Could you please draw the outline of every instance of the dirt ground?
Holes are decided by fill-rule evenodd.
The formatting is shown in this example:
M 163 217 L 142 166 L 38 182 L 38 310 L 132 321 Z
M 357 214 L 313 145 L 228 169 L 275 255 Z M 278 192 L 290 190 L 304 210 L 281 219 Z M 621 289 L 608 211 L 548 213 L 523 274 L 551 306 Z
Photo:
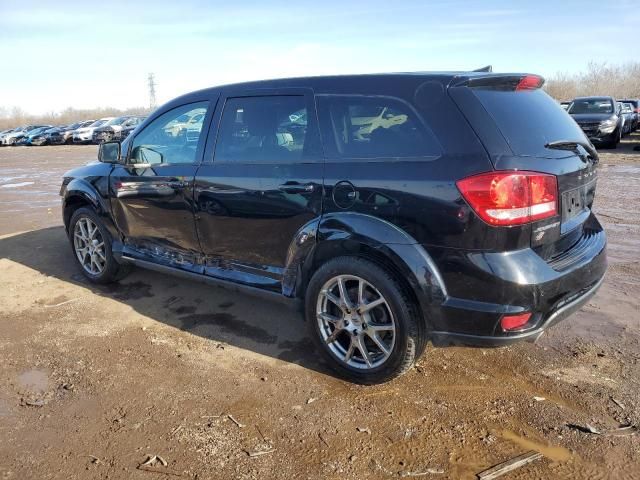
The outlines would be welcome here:
M 115 286 L 97 287 L 87 283 L 74 263 L 61 223 L 58 191 L 62 172 L 95 157 L 96 147 L 17 147 L 0 150 L 0 479 L 293 479 L 377 479 L 415 476 L 438 479 L 471 479 L 481 470 L 533 449 L 545 457 L 502 477 L 506 479 L 640 479 L 640 434 L 615 430 L 622 425 L 640 425 L 640 153 L 631 148 L 640 144 L 640 133 L 615 150 L 602 152 L 595 209 L 608 232 L 610 266 L 604 286 L 585 308 L 546 333 L 537 343 L 494 349 L 454 347 L 429 349 L 415 368 L 401 378 L 382 386 L 362 387 L 339 380 L 318 361 L 306 337 L 300 314 L 278 303 L 141 270 Z M 168 465 L 141 466 L 149 456 L 159 455 Z M 575 429 L 588 425 L 602 434 Z

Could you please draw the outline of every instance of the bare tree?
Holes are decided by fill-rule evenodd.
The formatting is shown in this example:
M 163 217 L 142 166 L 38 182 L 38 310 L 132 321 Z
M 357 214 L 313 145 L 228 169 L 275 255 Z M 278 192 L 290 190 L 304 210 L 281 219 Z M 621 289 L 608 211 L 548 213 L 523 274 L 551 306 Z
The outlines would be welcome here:
M 109 107 L 93 109 L 75 109 L 70 107 L 60 112 L 51 112 L 41 115 L 29 115 L 17 106 L 10 109 L 5 107 L 0 107 L 0 131 L 6 129 L 29 124 L 58 125 L 70 124 L 81 120 L 96 119 L 109 116 L 115 116 L 141 114 L 149 114 L 149 109 L 142 107 L 138 107 L 122 110 Z
M 585 72 L 576 74 L 558 73 L 548 79 L 545 86 L 547 92 L 559 101 L 570 100 L 578 96 L 601 95 L 612 96 L 616 98 L 640 98 L 640 62 L 634 62 L 618 65 L 612 65 L 605 63 L 589 62 Z

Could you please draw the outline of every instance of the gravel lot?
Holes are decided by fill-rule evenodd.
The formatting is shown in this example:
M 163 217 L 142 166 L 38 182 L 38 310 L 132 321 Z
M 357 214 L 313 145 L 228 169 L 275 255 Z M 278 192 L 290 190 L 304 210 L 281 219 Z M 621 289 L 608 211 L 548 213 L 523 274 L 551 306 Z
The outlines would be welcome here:
M 640 479 L 640 435 L 617 435 L 620 424 L 640 425 L 640 153 L 631 148 L 640 144 L 639 133 L 615 150 L 603 150 L 595 209 L 608 232 L 610 268 L 603 288 L 582 311 L 550 330 L 539 342 L 498 349 L 452 347 L 428 349 L 418 366 L 400 379 L 381 386 L 361 387 L 338 380 L 315 358 L 299 314 L 280 304 L 139 269 L 118 286 L 98 287 L 88 284 L 76 267 L 60 219 L 59 185 L 62 172 L 95 157 L 96 147 L 20 147 L 0 149 L 0 393 L 0 479 L 266 479 L 369 479 L 411 476 L 440 479 L 470 479 L 484 469 L 532 449 L 545 457 L 502 477 L 512 479 Z M 140 466 L 151 455 L 160 455 L 168 465 Z M 570 426 L 588 424 L 603 434 L 586 433 Z

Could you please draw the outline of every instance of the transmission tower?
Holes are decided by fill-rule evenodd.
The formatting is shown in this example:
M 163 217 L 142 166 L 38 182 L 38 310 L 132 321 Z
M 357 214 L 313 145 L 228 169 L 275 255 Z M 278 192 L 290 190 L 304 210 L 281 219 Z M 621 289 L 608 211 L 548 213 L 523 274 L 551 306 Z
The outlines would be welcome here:
M 156 88 L 155 78 L 153 73 L 149 73 L 148 76 L 149 99 L 149 102 L 150 110 L 154 110 L 156 107 L 156 97 L 155 86 Z

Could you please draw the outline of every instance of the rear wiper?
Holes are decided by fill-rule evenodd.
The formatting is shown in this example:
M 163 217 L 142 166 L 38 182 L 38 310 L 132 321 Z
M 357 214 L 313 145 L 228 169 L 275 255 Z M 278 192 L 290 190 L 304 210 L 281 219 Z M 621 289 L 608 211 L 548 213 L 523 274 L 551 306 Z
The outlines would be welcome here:
M 585 142 L 564 140 L 558 140 L 544 144 L 545 148 L 578 152 L 578 146 L 580 146 L 589 153 L 590 156 L 597 162 L 598 158 L 597 153 L 595 149 L 589 142 Z

